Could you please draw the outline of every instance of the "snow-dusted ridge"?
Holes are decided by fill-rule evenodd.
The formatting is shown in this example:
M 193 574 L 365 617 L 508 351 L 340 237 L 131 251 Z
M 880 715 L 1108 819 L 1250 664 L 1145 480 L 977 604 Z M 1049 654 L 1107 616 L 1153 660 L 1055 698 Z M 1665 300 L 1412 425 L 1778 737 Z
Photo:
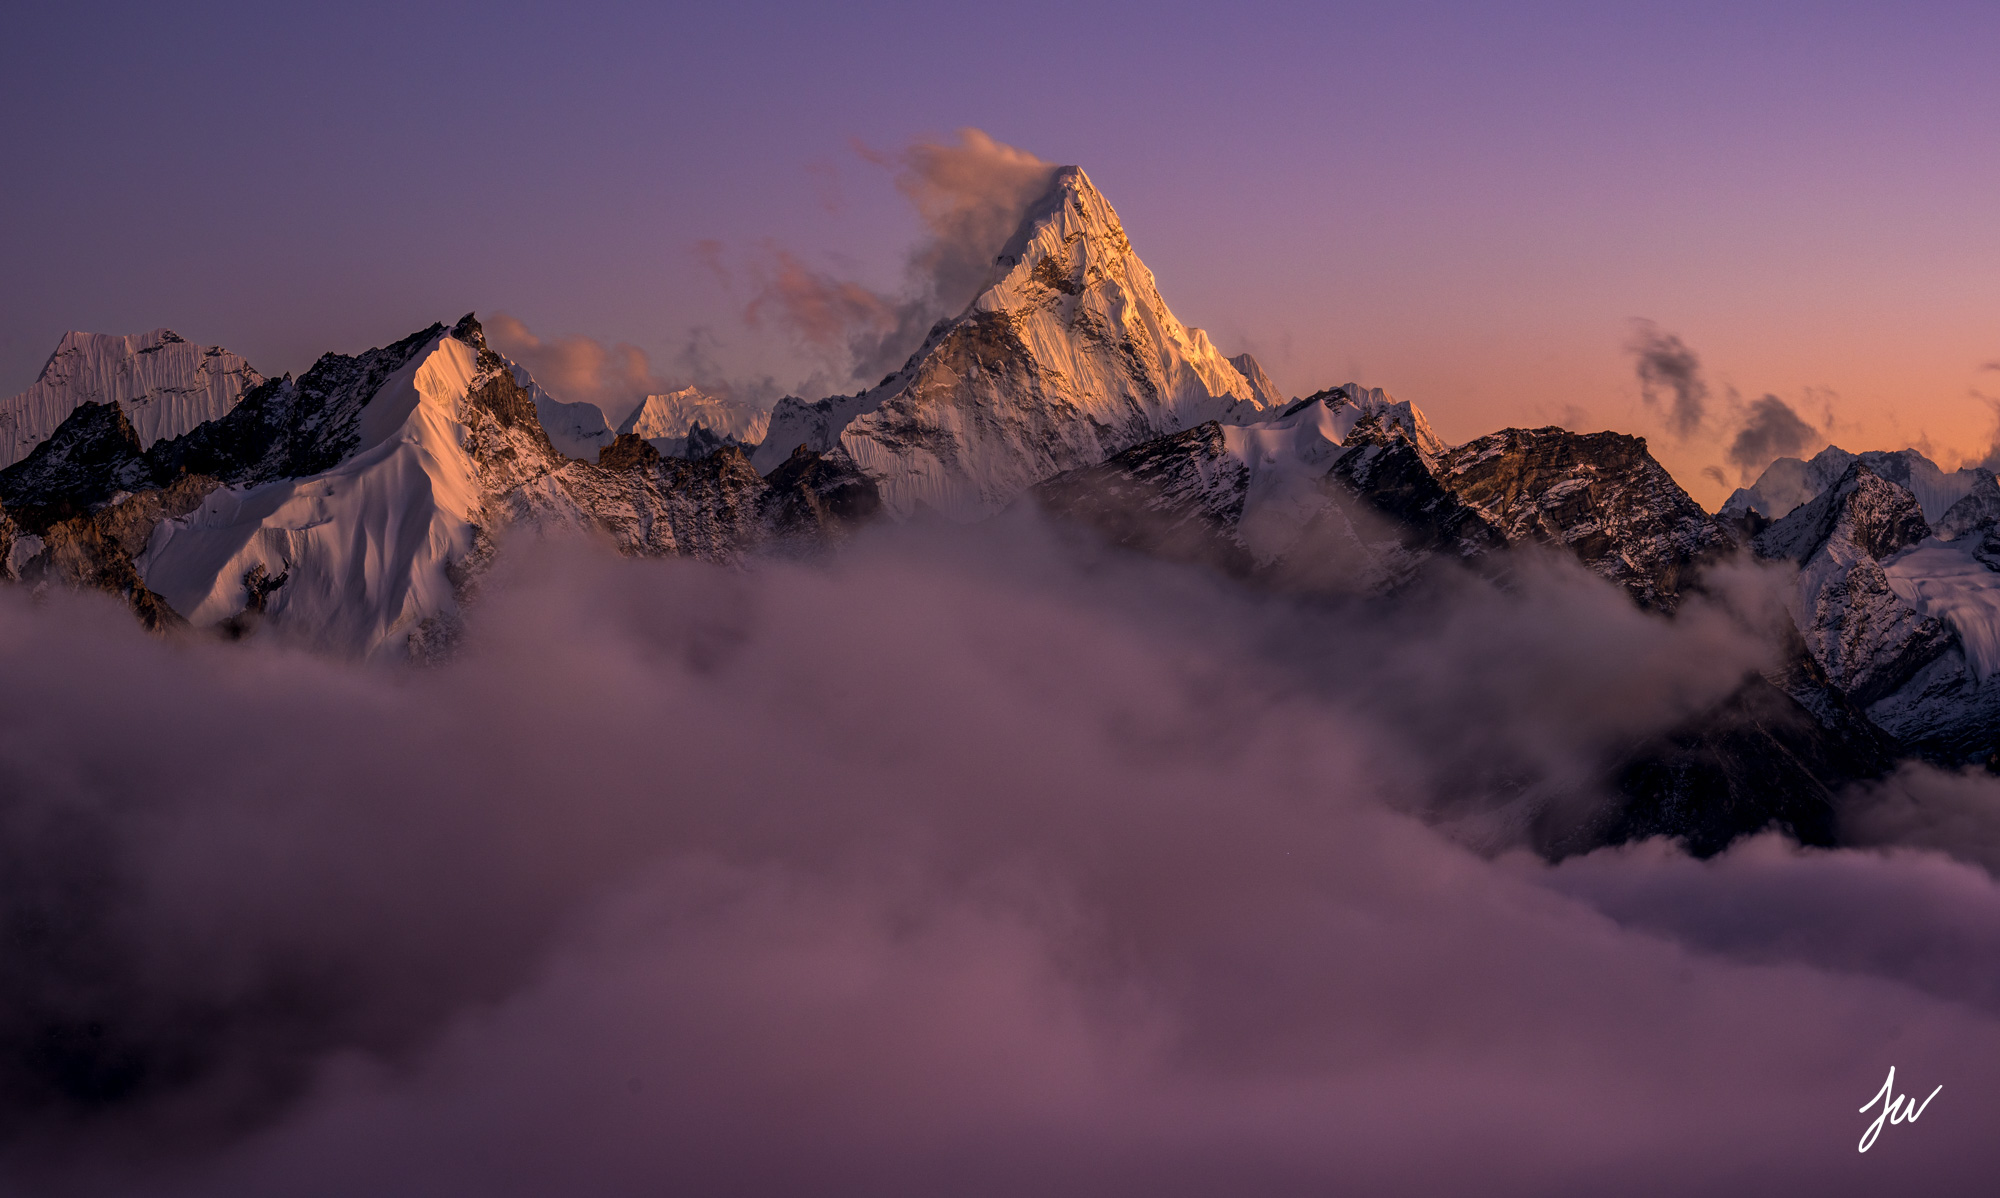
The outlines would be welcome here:
M 1428 461 L 1446 450 L 1421 411 L 1408 401 L 1397 401 L 1382 389 L 1350 384 L 1316 393 L 1279 411 L 1259 412 L 1259 418 L 1220 426 L 1226 455 L 1243 466 L 1244 490 L 1238 535 L 1254 559 L 1269 563 L 1290 552 L 1312 522 L 1328 509 L 1329 498 L 1322 484 L 1357 425 L 1371 417 L 1387 428 L 1399 429 Z
M 2000 479 L 1978 467 L 1947 473 L 1913 450 L 1781 459 L 1710 517 L 1679 488 L 1636 437 L 1511 428 L 1448 448 L 1415 405 L 1352 383 L 1288 403 L 1250 354 L 1228 358 L 1170 311 L 1108 202 L 1076 167 L 1057 170 L 963 310 L 938 324 L 900 370 L 870 390 L 811 403 L 787 398 L 768 415 L 691 388 L 650 397 L 615 431 L 593 404 L 565 404 L 488 346 L 471 316 L 353 357 L 327 355 L 302 377 L 262 380 L 237 358 L 160 332 L 136 339 L 71 335 L 31 392 L 0 405 L 0 430 L 24 436 L 30 453 L 0 471 L 0 576 L 36 584 L 53 577 L 122 594 L 150 626 L 252 629 L 351 657 L 425 656 L 449 642 L 500 537 L 513 528 L 605 538 L 622 553 L 734 561 L 763 543 L 815 544 L 877 511 L 977 520 L 1034 492 L 1037 502 L 1138 549 L 1213 563 L 1232 575 L 1316 594 L 1385 594 L 1444 560 L 1505 573 L 1510 544 L 1561 548 L 1650 610 L 1674 612 L 1705 565 L 1751 539 L 1761 555 L 1798 562 L 1792 611 L 1805 650 L 1772 678 L 1829 729 L 1859 729 L 1952 763 L 1990 750 L 2000 719 Z

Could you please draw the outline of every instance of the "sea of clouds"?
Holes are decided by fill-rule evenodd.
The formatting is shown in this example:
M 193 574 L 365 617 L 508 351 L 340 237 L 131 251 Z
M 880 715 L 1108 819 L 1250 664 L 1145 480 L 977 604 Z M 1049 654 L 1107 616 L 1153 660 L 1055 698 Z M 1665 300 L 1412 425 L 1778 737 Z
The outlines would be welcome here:
M 1527 559 L 1501 582 L 1446 574 L 1395 601 L 1300 601 L 1102 549 L 1019 514 L 975 529 L 875 529 L 818 564 L 768 560 L 741 569 L 624 559 L 588 546 L 513 545 L 483 588 L 458 658 L 441 668 L 380 670 L 272 644 L 150 637 L 108 599 L 0 591 L 0 1189 L 84 1195 L 1073 1195 L 1963 1193 L 1987 1163 L 2000 1101 L 2000 782 L 1909 767 L 1847 799 L 1847 850 L 1803 850 L 1771 833 L 1703 862 L 1656 841 L 1545 863 L 1518 843 L 1523 803 L 1590 803 L 1607 756 L 1718 701 L 1769 658 L 1750 571 L 1668 621 L 1568 563 Z M 1890 1069 L 1930 1107 L 1859 1155 L 1867 1102 Z

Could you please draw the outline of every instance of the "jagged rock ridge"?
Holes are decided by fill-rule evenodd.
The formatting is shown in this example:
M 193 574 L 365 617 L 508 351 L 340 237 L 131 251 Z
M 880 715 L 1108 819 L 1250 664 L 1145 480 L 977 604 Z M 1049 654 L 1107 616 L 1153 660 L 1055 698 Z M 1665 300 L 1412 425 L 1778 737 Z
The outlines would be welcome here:
M 1759 555 L 1794 561 L 1801 571 L 1792 610 L 1801 638 L 1828 685 L 1901 749 L 1949 766 L 1974 761 L 2000 762 L 2000 592 L 2000 487 L 1982 466 L 1945 473 L 1915 450 L 1853 454 L 1832 446 L 1806 464 L 1782 458 L 1730 502 L 1743 512 L 1756 513 L 1749 501 L 1772 496 L 1798 499 L 1798 507 L 1757 533 L 1753 543 Z

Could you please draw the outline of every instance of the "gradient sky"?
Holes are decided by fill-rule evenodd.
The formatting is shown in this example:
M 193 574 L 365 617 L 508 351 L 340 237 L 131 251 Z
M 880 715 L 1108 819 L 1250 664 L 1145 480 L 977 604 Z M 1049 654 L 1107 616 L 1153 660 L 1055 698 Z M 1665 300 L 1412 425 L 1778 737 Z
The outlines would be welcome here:
M 1178 315 L 1209 330 L 1225 353 L 1251 349 L 1288 393 L 1355 379 L 1419 402 L 1447 440 L 1548 421 L 1636 432 L 1711 507 L 1728 491 L 1712 476 L 1749 400 L 1772 392 L 1848 449 L 1926 446 L 1948 466 L 1992 443 L 2000 357 L 1999 9 L 1989 4 L 1874 5 L 1087 5 L 526 5 L 23 5 L 0 18 L 0 395 L 27 386 L 65 329 L 130 332 L 162 325 L 241 352 L 266 373 L 303 370 L 320 351 L 354 352 L 471 309 L 512 314 L 541 336 L 580 335 L 639 346 L 664 376 L 688 371 L 691 336 L 727 376 L 794 387 L 829 364 L 743 317 L 759 267 L 783 249 L 826 271 L 892 291 L 920 225 L 886 170 L 862 157 L 971 125 L 1051 161 L 1081 163 L 1110 197 Z M 1699 354 L 1711 393 L 1709 424 L 1682 440 L 1642 401 L 1628 346 L 1636 317 L 1653 320 Z

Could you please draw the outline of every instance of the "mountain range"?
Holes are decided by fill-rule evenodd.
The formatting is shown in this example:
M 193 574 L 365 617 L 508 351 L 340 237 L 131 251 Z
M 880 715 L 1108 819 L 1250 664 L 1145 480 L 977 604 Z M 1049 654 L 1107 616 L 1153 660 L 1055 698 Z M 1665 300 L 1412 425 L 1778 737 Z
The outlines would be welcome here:
M 0 578 L 26 585 L 86 587 L 118 594 L 148 626 L 273 636 L 344 656 L 428 660 L 448 654 L 501 542 L 522 533 L 598 535 L 626 554 L 735 562 L 758 552 L 813 553 L 873 519 L 979 520 L 1024 503 L 1139 552 L 1199 563 L 1252 585 L 1312 596 L 1392 596 L 1439 568 L 1468 568 L 1505 582 L 1518 546 L 1564 553 L 1664 618 L 1702 587 L 1702 570 L 1736 554 L 1797 566 L 1783 666 L 1749 677 L 1728 701 L 1604 766 L 1624 803 L 1589 822 L 1537 829 L 1548 853 L 1665 832 L 1706 853 L 1774 822 L 1808 843 L 1832 843 L 1840 788 L 1912 755 L 1946 766 L 2000 761 L 2000 483 L 1983 468 L 1946 473 L 1912 450 L 1779 459 L 1714 514 L 1702 510 L 1634 436 L 1515 428 L 1447 446 L 1415 405 L 1352 382 L 1288 402 L 1249 354 L 1228 357 L 1170 311 L 1112 207 L 1080 168 L 1066 166 L 1027 212 L 966 307 L 935 325 L 903 366 L 870 389 L 811 402 L 787 397 L 766 413 L 693 388 L 648 397 L 614 430 L 594 404 L 564 402 L 491 347 L 474 315 L 354 356 L 327 354 L 300 377 L 263 378 L 238 356 L 159 330 L 136 337 L 68 334 L 31 389 L 0 404 Z

